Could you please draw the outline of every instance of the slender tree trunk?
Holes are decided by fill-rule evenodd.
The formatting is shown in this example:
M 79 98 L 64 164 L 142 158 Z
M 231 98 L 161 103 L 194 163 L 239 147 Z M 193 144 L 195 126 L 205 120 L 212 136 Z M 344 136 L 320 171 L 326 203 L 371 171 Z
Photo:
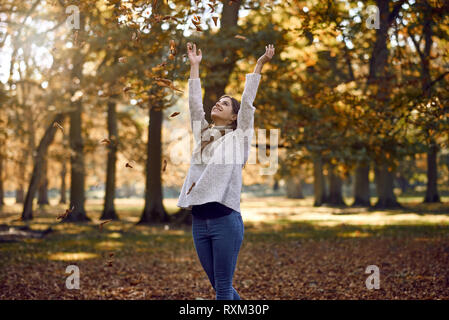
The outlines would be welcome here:
M 410 187 L 410 183 L 409 182 L 403 175 L 399 173 L 396 177 L 396 180 L 399 185 L 401 189 L 402 194 L 403 193 L 407 192 Z
M 85 177 L 84 154 L 84 144 L 82 136 L 82 98 L 71 102 L 71 109 L 75 111 L 69 113 L 70 121 L 70 134 L 69 132 L 71 154 L 70 161 L 71 159 L 70 200 L 69 208 L 73 208 L 73 211 L 63 219 L 63 222 L 75 222 L 88 221 L 91 219 L 87 217 L 84 205 L 85 203 Z M 75 54 L 73 58 L 73 67 L 71 77 L 73 79 L 79 79 L 78 83 L 82 84 L 82 73 L 84 61 L 83 60 L 84 58 L 82 54 Z M 83 34 L 85 19 L 83 15 L 80 16 L 80 32 L 79 37 Z M 72 96 L 79 88 L 73 84 L 71 87 L 71 92 Z
M 20 161 L 18 167 L 19 167 L 18 174 L 18 184 L 16 190 L 15 200 L 16 204 L 23 204 L 24 202 L 24 186 L 26 178 L 26 153 L 24 149 L 22 153 L 21 151 L 21 156 Z
M 60 193 L 60 199 L 59 203 L 61 204 L 65 204 L 67 203 L 66 194 L 66 182 L 65 182 L 67 171 L 66 160 L 63 158 L 61 161 L 62 167 L 60 173 L 61 182 Z
M 21 183 L 16 190 L 16 194 L 15 200 L 16 198 L 16 204 L 22 204 L 24 200 L 24 191 L 23 186 Z
M 273 185 L 273 191 L 278 191 L 279 189 L 279 180 L 277 179 L 275 179 Z
M 288 176 L 286 180 L 286 184 L 287 198 L 296 199 L 302 199 L 304 198 L 302 190 L 302 186 L 301 179 L 299 176 Z
M 378 196 L 378 200 L 374 206 L 376 208 L 401 208 L 402 206 L 397 202 L 396 197 L 394 193 L 394 173 L 388 170 L 388 165 L 383 164 L 381 165 L 376 165 L 375 168 L 376 184 L 376 188 Z
M 161 177 L 162 163 L 161 165 L 162 153 L 161 135 L 162 121 L 162 112 L 159 105 L 155 111 L 154 108 L 150 108 L 150 120 L 148 132 L 147 157 L 146 166 L 146 178 L 145 201 L 145 206 L 140 220 L 138 224 L 147 224 L 165 222 L 169 222 L 170 218 L 164 208 L 162 200 L 163 199 Z
M 356 168 L 355 172 L 354 193 L 354 202 L 351 206 L 360 206 L 367 207 L 371 206 L 370 201 L 369 175 L 370 166 L 367 164 L 359 163 Z
M 107 121 L 109 136 L 110 143 L 108 146 L 107 169 L 106 182 L 106 189 L 104 201 L 104 206 L 102 214 L 100 219 L 108 219 L 117 220 L 119 219 L 114 206 L 115 193 L 116 173 L 117 149 L 119 141 L 118 140 L 117 118 L 116 113 L 116 100 L 114 95 L 108 103 L 108 117 Z
M 343 199 L 342 192 L 342 181 L 341 177 L 336 174 L 335 171 L 335 165 L 333 164 L 329 164 L 329 173 L 328 177 L 329 181 L 329 196 L 327 202 L 329 204 L 335 206 L 346 206 L 346 205 Z
M 64 120 L 65 114 L 57 114 L 54 119 L 49 125 L 46 130 L 42 138 L 36 151 L 36 154 L 34 158 L 34 165 L 29 185 L 25 199 L 22 212 L 21 219 L 25 221 L 33 219 L 32 207 L 34 195 L 36 194 L 41 176 L 44 156 L 47 152 L 49 146 L 52 142 L 54 138 L 57 128 L 53 126 L 53 122 L 57 122 L 61 124 Z
M 153 99 L 149 101 L 149 124 L 148 131 L 147 154 L 145 176 L 146 183 L 145 188 L 145 206 L 138 224 L 151 224 L 156 223 L 169 222 L 170 218 L 165 210 L 163 204 L 162 181 L 162 173 L 161 175 L 162 165 L 162 116 L 163 101 L 159 100 L 155 102 Z M 163 14 L 168 11 L 164 2 L 159 2 L 159 4 L 153 8 L 154 10 L 152 14 Z M 159 24 L 152 26 L 155 33 L 162 32 Z
M 421 61 L 422 73 L 421 75 L 423 92 L 425 97 L 430 100 L 432 93 L 430 69 L 430 54 L 433 43 L 432 36 L 432 8 L 427 1 L 422 1 L 425 6 L 423 22 L 423 34 L 425 42 L 424 52 L 421 53 Z M 424 201 L 426 203 L 441 202 L 437 185 L 437 155 L 439 148 L 435 140 L 431 137 L 427 153 L 427 186 L 426 195 Z
M 41 177 L 40 185 L 38 191 L 38 204 L 43 205 L 47 205 L 49 204 L 48 193 L 48 179 L 47 174 L 48 160 L 47 156 L 44 156 L 43 161 Z
M 314 163 L 314 206 L 320 206 L 327 201 L 326 191 L 325 186 L 325 179 L 323 173 L 323 162 L 321 156 L 317 155 L 319 156 L 315 156 Z
M 438 192 L 437 185 L 437 157 L 438 147 L 435 142 L 430 145 L 430 149 L 427 153 L 427 185 L 426 194 L 424 202 L 427 203 L 441 202 Z
M 0 208 L 5 205 L 4 198 L 4 178 L 3 180 L 4 174 L 3 175 L 4 170 L 4 158 L 2 155 L 2 150 L 0 150 Z

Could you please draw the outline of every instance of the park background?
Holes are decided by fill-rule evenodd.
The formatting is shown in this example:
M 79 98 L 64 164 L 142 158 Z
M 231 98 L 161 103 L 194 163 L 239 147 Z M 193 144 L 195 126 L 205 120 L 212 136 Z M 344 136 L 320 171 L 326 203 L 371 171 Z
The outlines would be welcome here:
M 267 130 L 266 142 L 253 140 L 252 149 L 277 156 L 278 166 L 275 174 L 263 175 L 259 171 L 270 166 L 259 159 L 243 168 L 242 213 L 246 231 L 233 282 L 243 299 L 447 299 L 449 290 L 449 216 L 448 84 L 449 76 L 449 7 L 446 1 L 421 0 L 333 1 L 154 1 L 133 0 L 87 1 L 41 0 L 15 1 L 1 0 L 0 13 L 0 299 L 214 299 L 214 293 L 200 265 L 193 246 L 190 214 L 175 205 L 189 165 L 192 142 L 187 85 L 190 67 L 186 55 L 186 42 L 194 42 L 203 52 L 200 73 L 206 119 L 210 121 L 210 108 L 224 92 L 240 99 L 247 73 L 252 72 L 267 43 L 276 47 L 275 57 L 264 66 L 256 100 L 255 128 Z M 79 266 L 81 289 L 71 290 L 66 288 L 67 265 Z M 366 288 L 367 266 L 378 265 L 381 277 L 379 290 Z M 271 145 L 270 130 L 279 130 L 279 143 Z

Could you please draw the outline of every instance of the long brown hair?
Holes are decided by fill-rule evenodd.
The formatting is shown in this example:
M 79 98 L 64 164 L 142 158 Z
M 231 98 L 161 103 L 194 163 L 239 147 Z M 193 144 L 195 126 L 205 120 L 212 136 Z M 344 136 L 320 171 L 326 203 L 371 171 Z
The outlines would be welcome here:
M 219 99 L 219 100 L 224 97 L 227 97 L 231 99 L 232 105 L 232 112 L 237 115 L 239 111 L 240 107 L 240 102 L 234 98 L 228 95 L 222 95 Z M 214 141 L 214 135 L 211 135 L 210 139 L 201 142 L 201 154 L 203 151 L 204 147 L 213 141 Z M 237 119 L 230 124 L 232 126 L 232 130 L 236 130 L 237 126 Z M 201 134 L 206 130 L 214 125 L 212 120 L 212 123 L 201 131 Z M 224 128 L 218 131 L 220 131 L 221 135 L 220 137 L 224 135 L 226 133 Z

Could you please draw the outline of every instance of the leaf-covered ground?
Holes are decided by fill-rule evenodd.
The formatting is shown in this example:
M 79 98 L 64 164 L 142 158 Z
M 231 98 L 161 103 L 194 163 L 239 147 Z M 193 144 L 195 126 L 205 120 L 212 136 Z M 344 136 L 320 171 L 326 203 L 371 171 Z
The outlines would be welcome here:
M 449 299 L 449 204 L 426 206 L 409 202 L 404 210 L 380 212 L 359 209 L 313 208 L 310 200 L 253 199 L 242 202 L 242 214 L 245 226 L 245 232 L 234 278 L 234 286 L 243 299 Z M 46 230 L 50 225 L 54 231 L 41 238 L 31 238 L 13 242 L 0 243 L 0 299 L 215 299 L 215 294 L 199 262 L 194 248 L 190 227 L 176 229 L 169 225 L 151 226 L 135 226 L 141 210 L 124 205 L 117 207 L 121 221 L 104 224 L 102 232 L 98 226 L 100 213 L 98 205 L 87 206 L 92 222 L 79 224 L 59 223 L 57 217 L 65 209 L 59 205 L 36 210 L 36 219 L 27 225 L 34 230 Z M 23 226 L 24 222 L 14 221 L 18 216 L 18 208 L 7 205 L 0 214 L 0 225 Z M 67 265 L 78 265 L 80 272 L 80 290 L 68 290 L 65 285 L 69 274 L 65 273 Z M 368 275 L 365 271 L 368 265 L 377 265 L 380 271 L 380 289 L 368 290 L 365 283 Z

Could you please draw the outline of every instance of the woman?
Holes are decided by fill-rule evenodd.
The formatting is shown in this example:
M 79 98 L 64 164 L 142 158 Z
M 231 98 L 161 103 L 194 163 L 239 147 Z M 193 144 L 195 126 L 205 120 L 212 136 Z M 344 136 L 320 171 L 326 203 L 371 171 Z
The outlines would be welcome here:
M 181 190 L 177 206 L 192 211 L 192 232 L 194 243 L 200 262 L 206 273 L 216 293 L 216 300 L 240 300 L 240 296 L 232 285 L 232 281 L 239 251 L 243 240 L 244 228 L 240 210 L 240 198 L 242 183 L 242 169 L 248 158 L 253 129 L 255 108 L 253 104 L 261 76 L 260 72 L 264 64 L 272 59 L 274 52 L 274 46 L 270 44 L 266 48 L 266 52 L 258 59 L 254 72 L 246 75 L 246 81 L 241 104 L 231 96 L 224 95 L 216 102 L 211 111 L 212 125 L 206 121 L 202 103 L 201 83 L 199 77 L 199 65 L 202 58 L 201 48 L 197 55 L 196 44 L 187 43 L 187 49 L 191 67 L 190 71 L 189 88 L 189 106 L 195 143 L 195 148 L 192 155 L 190 168 Z

